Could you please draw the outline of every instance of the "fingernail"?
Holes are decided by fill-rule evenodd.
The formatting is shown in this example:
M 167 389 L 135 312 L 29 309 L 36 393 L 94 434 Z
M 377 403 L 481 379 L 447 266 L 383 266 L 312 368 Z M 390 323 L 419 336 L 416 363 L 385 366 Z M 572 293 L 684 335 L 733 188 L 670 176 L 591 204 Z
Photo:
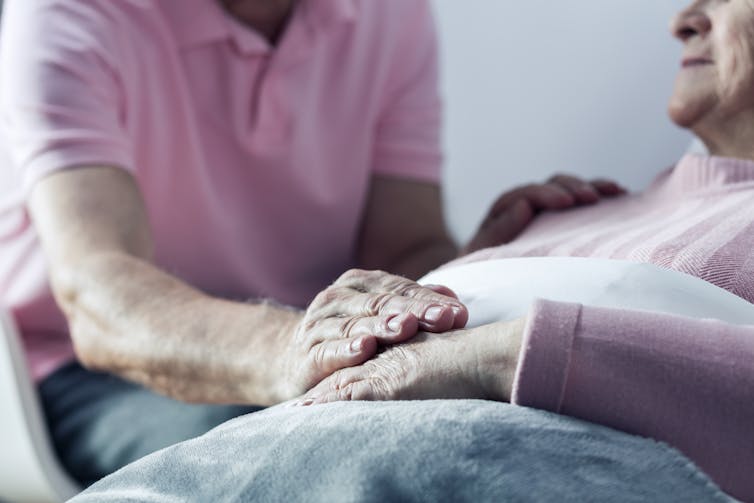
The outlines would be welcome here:
M 357 353 L 361 351 L 363 344 L 363 338 L 359 338 L 351 342 L 350 346 L 350 350 L 353 352 Z
M 432 322 L 438 322 L 442 317 L 444 312 L 444 308 L 440 306 L 435 306 L 428 308 L 424 315 L 425 320 Z
M 396 333 L 400 332 L 400 331 L 402 327 L 402 317 L 400 316 L 395 316 L 388 320 L 387 326 L 390 331 Z
M 311 399 L 307 399 L 301 402 L 300 403 L 301 406 L 309 406 L 313 404 L 314 402 L 314 400 L 310 398 Z

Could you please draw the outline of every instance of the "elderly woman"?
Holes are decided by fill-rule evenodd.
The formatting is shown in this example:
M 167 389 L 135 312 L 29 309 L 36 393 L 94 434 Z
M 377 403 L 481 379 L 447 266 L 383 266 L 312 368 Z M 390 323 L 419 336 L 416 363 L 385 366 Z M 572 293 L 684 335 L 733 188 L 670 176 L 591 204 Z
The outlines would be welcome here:
M 302 406 L 336 401 L 453 398 L 487 398 L 571 416 L 670 443 L 691 459 L 731 496 L 754 502 L 754 327 L 710 319 L 538 300 L 524 318 L 440 334 L 423 333 L 403 344 L 388 347 L 364 364 L 335 372 L 296 402 Z M 754 3 L 750 0 L 698 0 L 679 14 L 672 24 L 673 34 L 683 42 L 685 50 L 669 113 L 676 123 L 694 131 L 708 147 L 711 156 L 689 155 L 660 175 L 646 192 L 566 212 L 538 216 L 532 226 L 510 244 L 486 249 L 461 260 L 466 263 L 505 258 L 554 256 L 606 258 L 653 264 L 700 278 L 754 303 L 754 35 Z M 236 431 L 260 424 L 252 420 L 234 423 L 189 445 L 152 458 L 95 487 L 83 501 L 95 501 L 110 489 L 138 488 L 163 479 L 199 482 L 217 459 L 191 462 L 196 474 L 188 476 L 180 456 L 224 439 L 238 439 Z M 344 276 L 314 302 L 308 312 L 341 316 L 347 326 L 354 320 L 340 306 L 368 301 L 371 292 L 400 281 L 383 273 L 354 271 Z M 452 430 L 477 454 L 486 452 L 481 444 L 497 442 L 490 430 L 477 437 L 479 404 L 464 408 L 461 423 L 444 420 L 452 402 L 444 402 L 407 427 L 406 443 L 421 435 L 438 416 L 435 441 Z M 454 461 L 465 468 L 450 471 L 474 487 L 482 483 L 486 457 L 476 466 L 465 456 Z M 391 487 L 417 479 L 445 460 L 440 457 L 413 466 L 394 456 L 389 461 L 410 474 Z M 491 212 L 512 212 L 524 220 L 532 217 L 530 206 L 513 193 L 500 199 Z M 318 458 L 341 442 L 338 431 L 309 445 Z M 409 420 L 385 424 L 385 431 L 365 430 L 352 449 L 374 437 L 383 438 Z M 263 436 L 273 447 L 272 464 L 285 454 L 285 445 Z M 698 495 L 690 498 L 670 487 L 662 500 L 700 500 Z M 232 462 L 231 486 L 242 481 L 243 464 Z M 288 415 L 289 424 L 274 431 L 281 433 L 303 427 L 295 415 Z M 515 439 L 520 430 L 502 448 L 519 450 L 525 441 Z M 307 431 L 312 435 L 337 419 L 332 417 Z M 568 499 L 558 486 L 545 499 Z M 535 489 L 543 480 L 524 476 L 528 488 Z M 586 484 L 581 465 L 568 472 Z M 384 404 L 385 414 L 397 414 L 396 405 Z M 325 407 L 292 408 L 302 414 Z M 640 485 L 654 475 L 646 473 L 634 481 Z M 256 472 L 250 481 L 271 480 Z M 572 456 L 577 459 L 579 444 L 574 439 Z M 335 467 L 330 464 L 321 476 L 327 478 Z M 213 490 L 220 494 L 224 483 L 218 480 Z M 407 444 L 405 456 L 411 459 L 412 444 Z M 540 442 L 540 457 L 550 457 Z M 371 414 L 379 417 L 381 408 L 371 407 Z M 374 295 L 371 301 L 377 304 L 385 297 Z M 601 501 L 595 492 L 583 497 Z M 452 295 L 446 288 L 433 287 L 436 291 Z M 524 468 L 536 472 L 537 462 Z M 362 474 L 348 473 L 358 481 Z
M 376 400 L 475 397 L 511 402 L 573 416 L 665 441 L 681 449 L 731 495 L 754 502 L 754 327 L 677 316 L 538 300 L 525 318 L 442 335 L 428 335 L 387 350 L 362 366 L 337 372 L 308 394 L 302 404 L 344 400 Z M 693 275 L 754 303 L 754 3 L 750 0 L 698 0 L 675 17 L 671 31 L 685 46 L 680 70 L 669 108 L 670 116 L 678 125 L 690 129 L 702 139 L 711 155 L 688 155 L 670 170 L 664 171 L 644 193 L 558 214 L 543 215 L 511 244 L 478 252 L 462 261 L 479 261 L 497 258 L 544 256 L 595 257 L 647 262 Z

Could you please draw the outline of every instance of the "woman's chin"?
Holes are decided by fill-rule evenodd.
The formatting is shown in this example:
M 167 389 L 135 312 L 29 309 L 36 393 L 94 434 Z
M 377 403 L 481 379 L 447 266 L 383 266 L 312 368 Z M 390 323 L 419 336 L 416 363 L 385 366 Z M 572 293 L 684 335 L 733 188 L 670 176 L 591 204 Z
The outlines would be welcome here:
M 698 107 L 692 107 L 685 104 L 676 104 L 671 102 L 668 108 L 668 114 L 671 120 L 678 126 L 682 128 L 692 130 L 697 123 L 701 120 L 704 114 Z

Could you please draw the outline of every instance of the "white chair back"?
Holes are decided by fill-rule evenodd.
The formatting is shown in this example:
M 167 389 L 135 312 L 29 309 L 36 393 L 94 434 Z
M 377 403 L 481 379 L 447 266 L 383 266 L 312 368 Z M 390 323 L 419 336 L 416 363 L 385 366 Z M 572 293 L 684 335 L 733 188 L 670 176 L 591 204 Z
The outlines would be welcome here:
M 67 500 L 79 492 L 80 488 L 60 467 L 49 439 L 39 400 L 28 370 L 19 335 L 12 317 L 5 310 L 0 308 L 0 402 L 2 409 L 0 417 L 0 501 L 11 503 L 56 503 Z

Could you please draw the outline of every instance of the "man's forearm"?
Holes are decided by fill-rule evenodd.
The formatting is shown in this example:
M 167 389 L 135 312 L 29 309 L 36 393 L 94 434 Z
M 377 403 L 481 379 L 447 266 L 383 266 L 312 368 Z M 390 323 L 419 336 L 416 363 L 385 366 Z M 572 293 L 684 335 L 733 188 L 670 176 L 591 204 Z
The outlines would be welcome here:
M 211 298 L 144 261 L 122 253 L 100 253 L 88 258 L 85 265 L 53 274 L 57 297 L 68 317 L 73 341 L 80 359 L 89 367 L 114 373 L 138 382 L 154 390 L 181 400 L 207 403 L 274 404 L 282 399 L 276 358 L 282 350 L 285 339 L 295 328 L 301 317 L 300 313 L 266 304 L 251 305 Z

